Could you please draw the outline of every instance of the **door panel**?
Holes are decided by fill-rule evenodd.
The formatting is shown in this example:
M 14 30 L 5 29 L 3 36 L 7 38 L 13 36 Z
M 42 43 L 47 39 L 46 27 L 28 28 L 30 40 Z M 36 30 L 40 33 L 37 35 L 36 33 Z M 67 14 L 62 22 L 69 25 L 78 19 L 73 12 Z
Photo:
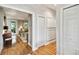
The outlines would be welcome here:
M 39 15 L 38 20 L 37 24 L 38 22 L 37 30 L 38 34 L 38 38 L 37 45 L 39 46 L 45 43 L 45 17 L 40 16 Z
M 63 44 L 64 50 L 64 54 L 79 54 L 79 53 L 76 52 L 79 52 L 78 48 L 79 50 L 79 5 L 77 5 L 72 7 L 71 7 L 67 9 L 64 9 L 64 24 L 63 28 L 65 29 L 63 29 L 64 33 L 63 31 L 64 35 L 64 46 Z

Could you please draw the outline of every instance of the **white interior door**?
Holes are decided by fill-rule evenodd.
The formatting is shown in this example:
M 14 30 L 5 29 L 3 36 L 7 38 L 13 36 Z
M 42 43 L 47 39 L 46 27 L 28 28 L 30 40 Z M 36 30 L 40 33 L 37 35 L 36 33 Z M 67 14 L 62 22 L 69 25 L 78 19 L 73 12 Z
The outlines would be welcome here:
M 72 6 L 68 8 L 64 9 L 64 16 L 62 17 L 64 17 L 63 21 L 64 19 L 64 24 L 63 28 L 65 29 L 63 29 L 64 33 L 63 31 L 64 37 L 63 36 L 64 42 L 64 46 L 63 44 L 64 50 L 64 54 L 79 54 L 79 5 L 76 5 Z
M 38 20 L 37 24 L 38 22 L 37 30 L 38 36 L 37 34 L 38 38 L 37 45 L 39 46 L 45 43 L 46 39 L 45 38 L 45 33 L 46 29 L 45 24 L 45 17 L 41 16 L 38 17 Z

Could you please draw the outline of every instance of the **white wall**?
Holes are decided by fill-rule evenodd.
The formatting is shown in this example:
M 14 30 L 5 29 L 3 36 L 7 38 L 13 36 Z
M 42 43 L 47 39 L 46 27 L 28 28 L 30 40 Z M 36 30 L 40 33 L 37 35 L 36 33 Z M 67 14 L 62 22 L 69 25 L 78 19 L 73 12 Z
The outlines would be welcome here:
M 3 9 L 0 7 L 0 54 L 3 47 L 3 40 L 2 35 L 3 29 L 3 25 L 4 13 Z
M 29 30 L 28 35 L 28 43 L 32 48 L 32 15 L 29 15 L 28 20 L 28 32 Z
M 39 15 L 43 15 L 41 16 L 45 17 L 45 22 L 46 20 L 46 18 L 50 17 L 54 17 L 55 11 L 41 5 L 31 5 L 25 4 L 27 5 L 23 4 L 19 5 L 21 4 L 9 4 L 5 5 L 1 5 L 3 6 L 15 9 L 26 12 L 31 13 L 32 13 L 32 40 L 31 38 L 32 42 L 32 47 L 34 51 L 35 49 L 36 48 L 40 45 L 37 45 L 37 43 L 41 43 L 37 41 L 41 38 L 38 39 L 39 35 L 42 37 L 40 33 L 38 36 L 37 33 L 41 30 L 37 31 L 37 29 L 38 25 L 37 27 L 38 22 L 37 24 L 38 20 L 37 22 Z M 44 37 L 46 40 L 44 40 L 45 42 L 47 39 L 47 36 L 46 38 L 47 34 L 44 34 L 46 36 Z M 46 30 L 48 28 L 41 28 Z M 44 26 L 48 25 L 46 24 L 44 25 L 42 26 Z M 51 23 L 52 25 L 57 26 L 55 25 Z M 46 33 L 46 31 L 44 32 Z M 53 15 L 53 13 L 54 13 L 54 14 Z
M 52 16 L 50 17 L 48 17 L 46 18 L 47 22 L 47 42 L 53 40 L 57 39 L 56 38 L 56 11 L 51 12 L 53 11 L 51 11 L 50 15 L 52 12 Z M 49 15 L 49 14 L 48 13 L 48 15 Z
M 63 37 L 62 39 L 63 35 L 62 32 L 63 34 L 62 29 L 63 23 L 62 25 L 63 21 L 63 15 L 62 17 L 63 13 L 63 8 L 70 5 L 66 4 L 58 4 L 56 10 L 56 21 L 57 19 L 56 26 L 57 26 L 56 31 L 56 40 L 57 44 L 56 42 L 57 46 L 57 53 L 58 55 L 61 54 L 59 55 L 63 54 Z

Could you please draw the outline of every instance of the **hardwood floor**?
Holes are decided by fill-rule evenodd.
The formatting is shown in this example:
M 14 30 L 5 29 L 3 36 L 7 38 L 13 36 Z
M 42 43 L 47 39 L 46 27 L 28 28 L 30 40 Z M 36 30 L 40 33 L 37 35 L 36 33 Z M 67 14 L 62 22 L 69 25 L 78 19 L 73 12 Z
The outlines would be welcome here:
M 56 42 L 53 42 L 47 45 L 45 45 L 39 48 L 31 54 L 34 55 L 56 55 Z
M 4 48 L 1 53 L 1 55 L 28 55 L 26 54 L 33 55 L 56 55 L 56 42 L 48 43 L 50 44 L 39 47 L 36 51 L 32 52 L 32 48 L 26 43 L 22 42 L 22 41 L 17 35 L 17 40 L 16 44 L 9 48 Z
M 31 53 L 32 51 L 31 47 L 26 43 L 22 42 L 22 41 L 17 35 L 17 40 L 16 44 L 9 48 L 4 48 L 1 53 L 1 55 L 25 55 Z

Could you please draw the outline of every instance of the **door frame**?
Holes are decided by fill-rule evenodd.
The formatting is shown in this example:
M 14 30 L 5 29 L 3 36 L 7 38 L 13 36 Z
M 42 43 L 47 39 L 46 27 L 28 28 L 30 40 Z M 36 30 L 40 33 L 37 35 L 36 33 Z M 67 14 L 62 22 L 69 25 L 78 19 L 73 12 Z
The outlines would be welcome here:
M 28 10 L 25 10 L 21 8 L 16 7 L 7 5 L 5 4 L 1 4 L 0 7 L 13 9 L 19 11 L 33 15 L 32 16 L 32 45 L 31 46 L 33 51 L 34 43 L 33 43 L 35 38 L 34 35 L 35 37 L 35 32 L 34 27 L 35 29 L 35 23 L 33 22 L 37 21 L 35 19 L 35 13 L 30 10 L 26 9 Z
M 67 5 L 68 6 L 60 7 L 59 11 L 57 13 L 58 13 L 57 16 L 58 18 L 57 18 L 57 24 L 56 25 L 57 26 L 57 30 L 56 30 L 56 38 L 57 38 L 56 41 L 57 42 L 56 45 L 57 46 L 57 53 L 56 53 L 57 55 L 63 55 L 64 54 L 64 51 L 63 50 L 65 49 L 63 47 L 64 42 L 63 41 L 64 40 L 63 26 L 64 26 L 63 24 L 64 24 L 64 20 L 63 19 L 64 19 L 64 9 L 70 8 L 69 8 L 79 4 Z M 58 14 L 60 14 L 58 15 Z
M 36 31 L 34 34 L 36 34 L 37 36 L 35 37 L 37 40 L 36 41 L 34 40 L 33 44 L 34 44 L 33 51 L 34 51 L 39 48 L 41 46 L 45 44 L 40 44 L 39 46 L 37 42 L 38 42 L 38 37 L 39 35 L 38 35 L 38 27 L 37 27 L 38 26 L 38 22 L 39 20 L 38 19 L 39 19 L 39 17 L 43 17 L 45 19 L 45 24 L 46 24 L 46 16 L 40 14 L 35 14 L 36 18 L 35 22 L 34 23 L 37 23 L 35 24 L 36 27 L 34 28 Z M 46 39 L 46 40 L 48 40 Z M 46 29 L 45 29 L 46 30 Z M 45 37 L 46 38 L 46 37 Z M 46 43 L 46 42 L 45 43 Z

